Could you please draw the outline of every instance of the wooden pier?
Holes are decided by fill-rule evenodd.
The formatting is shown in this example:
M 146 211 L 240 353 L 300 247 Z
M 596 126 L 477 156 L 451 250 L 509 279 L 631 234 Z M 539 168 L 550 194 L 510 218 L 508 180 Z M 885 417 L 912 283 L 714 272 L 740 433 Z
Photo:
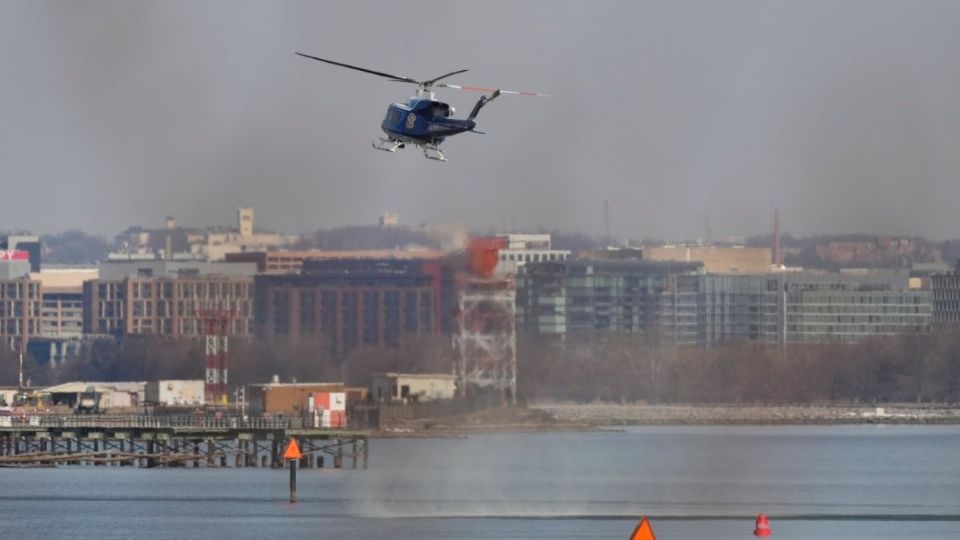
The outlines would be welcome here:
M 237 417 L 223 418 L 182 416 L 33 416 L 17 418 L 0 418 L 7 421 L 0 425 L 0 467 L 27 467 L 83 464 L 151 467 L 284 467 L 282 454 L 290 437 L 297 437 L 303 456 L 299 464 L 301 468 L 343 468 L 346 464 L 355 469 L 368 467 L 368 437 L 366 431 L 304 427 L 299 419 L 252 418 L 244 419 Z

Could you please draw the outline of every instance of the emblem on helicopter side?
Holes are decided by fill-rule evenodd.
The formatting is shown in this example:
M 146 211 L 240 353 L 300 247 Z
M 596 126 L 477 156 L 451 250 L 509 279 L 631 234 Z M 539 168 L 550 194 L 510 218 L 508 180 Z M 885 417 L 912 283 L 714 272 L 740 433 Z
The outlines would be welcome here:
M 407 129 L 413 129 L 415 125 L 416 119 L 416 114 L 412 112 L 410 112 L 407 117 L 406 121 L 406 125 L 405 123 Z

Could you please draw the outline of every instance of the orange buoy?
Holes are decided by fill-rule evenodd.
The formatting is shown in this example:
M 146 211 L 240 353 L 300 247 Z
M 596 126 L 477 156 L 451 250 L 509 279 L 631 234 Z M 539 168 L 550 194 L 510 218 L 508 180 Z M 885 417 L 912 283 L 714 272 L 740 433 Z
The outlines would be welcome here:
M 767 537 L 772 535 L 772 531 L 769 525 L 769 521 L 766 515 L 761 512 L 756 519 L 755 528 L 753 532 L 754 536 L 761 537 Z

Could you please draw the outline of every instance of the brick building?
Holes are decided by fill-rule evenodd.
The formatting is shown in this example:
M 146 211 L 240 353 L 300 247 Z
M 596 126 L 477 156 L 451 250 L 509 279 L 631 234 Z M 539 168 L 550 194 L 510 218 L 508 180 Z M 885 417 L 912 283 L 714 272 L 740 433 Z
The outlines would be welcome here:
M 126 278 L 118 280 L 93 280 L 85 282 L 83 288 L 84 315 L 83 319 L 84 333 L 120 336 L 131 334 L 154 334 L 175 337 L 204 335 L 203 310 L 228 311 L 234 315 L 230 325 L 230 334 L 242 336 L 252 335 L 253 305 L 253 278 L 238 277 L 206 276 L 191 278 Z
M 312 260 L 305 262 L 302 275 L 260 275 L 256 276 L 255 327 L 257 336 L 265 338 L 282 337 L 295 342 L 306 340 L 320 342 L 326 352 L 335 356 L 360 347 L 396 347 L 404 337 L 437 334 L 450 330 L 452 318 L 452 273 L 444 262 L 433 260 L 345 259 L 341 260 Z
M 40 330 L 42 297 L 42 290 L 40 282 L 24 278 L 16 279 L 0 280 L 0 336 L 7 347 L 18 351 L 21 346 L 25 348 L 31 338 L 39 334 Z

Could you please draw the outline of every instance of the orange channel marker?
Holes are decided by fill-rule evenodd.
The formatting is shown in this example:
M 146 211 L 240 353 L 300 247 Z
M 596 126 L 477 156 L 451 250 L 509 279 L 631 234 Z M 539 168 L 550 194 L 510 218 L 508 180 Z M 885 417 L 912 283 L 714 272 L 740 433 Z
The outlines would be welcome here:
M 296 460 L 301 459 L 302 455 L 295 438 L 291 438 L 289 443 L 282 457 L 286 460 Z
M 634 531 L 629 540 L 656 540 L 656 537 L 650 524 L 647 517 L 643 517 L 639 524 Z

